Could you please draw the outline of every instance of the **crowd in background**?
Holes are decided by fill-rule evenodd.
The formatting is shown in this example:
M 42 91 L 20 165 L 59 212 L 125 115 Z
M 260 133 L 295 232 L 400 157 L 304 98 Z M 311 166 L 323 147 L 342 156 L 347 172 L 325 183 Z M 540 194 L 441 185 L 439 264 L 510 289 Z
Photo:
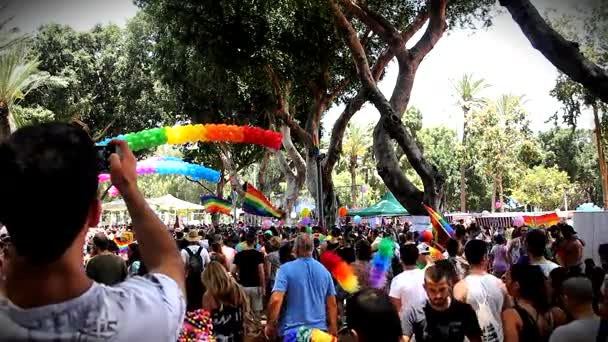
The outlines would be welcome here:
M 241 224 L 194 227 L 166 227 L 149 207 L 137 186 L 136 159 L 124 141 L 114 141 L 122 153 L 110 156 L 112 183 L 117 187 L 127 204 L 132 226 L 98 229 L 101 207 L 98 190 L 99 163 L 92 140 L 78 127 L 54 123 L 30 126 L 14 133 L 7 142 L 0 143 L 0 186 L 6 195 L 0 198 L 0 219 L 7 227 L 0 232 L 0 341 L 268 341 L 418 341 L 506 341 L 608 341 L 608 284 L 605 276 L 608 263 L 583 260 L 583 245 L 574 228 L 566 224 L 543 228 L 516 227 L 505 229 L 456 224 L 454 236 L 442 244 L 415 230 L 406 222 L 373 227 L 347 224 L 327 230 L 319 227 L 254 227 Z M 29 210 L 32 192 L 55 200 L 38 207 L 35 216 Z M 380 268 L 378 262 L 388 245 L 392 258 Z M 353 276 L 359 288 L 353 290 Z

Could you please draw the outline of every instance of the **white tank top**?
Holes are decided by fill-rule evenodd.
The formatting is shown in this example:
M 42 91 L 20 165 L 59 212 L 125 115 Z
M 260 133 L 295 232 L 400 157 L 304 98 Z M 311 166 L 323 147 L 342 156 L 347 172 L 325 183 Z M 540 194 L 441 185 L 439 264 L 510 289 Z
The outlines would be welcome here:
M 502 289 L 502 281 L 489 273 L 484 275 L 470 275 L 464 278 L 467 285 L 467 295 L 466 302 L 472 306 L 476 313 L 483 335 L 482 342 L 502 342 L 504 338 L 503 333 L 501 315 L 504 299 L 504 295 Z

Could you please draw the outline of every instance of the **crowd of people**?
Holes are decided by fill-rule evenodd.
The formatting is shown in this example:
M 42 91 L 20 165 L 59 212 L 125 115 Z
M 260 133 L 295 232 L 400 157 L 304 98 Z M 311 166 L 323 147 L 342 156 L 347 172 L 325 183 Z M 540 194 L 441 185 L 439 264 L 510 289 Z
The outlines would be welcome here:
M 608 283 L 605 276 L 607 265 L 596 266 L 592 260 L 583 260 L 583 245 L 572 226 L 564 223 L 546 228 L 513 227 L 503 229 L 456 223 L 454 236 L 442 245 L 424 238 L 406 222 L 373 227 L 351 223 L 338 227 L 269 227 L 217 225 L 168 228 L 153 214 L 137 187 L 136 160 L 125 142 L 115 141 L 121 153 L 110 156 L 112 182 L 125 200 L 132 222 L 129 226 L 98 228 L 101 209 L 97 178 L 99 165 L 92 140 L 83 130 L 69 125 L 54 123 L 22 128 L 0 145 L 0 181 L 4 196 L 0 200 L 0 221 L 7 227 L 0 235 L 0 341 L 322 341 L 482 341 L 486 342 L 551 341 L 608 341 Z M 324 253 L 334 253 L 350 266 L 358 281 L 358 290 L 349 294 L 321 262 Z M 382 286 L 373 287 L 374 256 L 385 239 L 392 240 L 393 256 Z

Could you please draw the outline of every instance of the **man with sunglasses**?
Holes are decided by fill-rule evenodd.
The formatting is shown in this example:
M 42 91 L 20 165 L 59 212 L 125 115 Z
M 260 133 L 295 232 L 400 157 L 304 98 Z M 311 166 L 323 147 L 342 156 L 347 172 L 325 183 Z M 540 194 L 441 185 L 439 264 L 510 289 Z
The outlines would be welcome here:
M 93 140 L 80 128 L 60 123 L 50 123 L 21 128 L 0 144 L 0 186 L 4 194 L 0 198 L 0 222 L 5 224 L 11 239 L 10 262 L 6 271 L 6 298 L 0 300 L 0 341 L 175 341 L 182 324 L 185 310 L 184 289 L 184 266 L 175 244 L 164 225 L 147 205 L 137 186 L 136 159 L 124 141 L 112 141 L 120 150 L 120 156 L 115 153 L 110 155 L 111 179 L 125 200 L 140 247 L 142 259 L 151 271 L 144 277 L 133 277 L 113 287 L 102 285 L 88 278 L 83 267 L 83 247 L 89 228 L 98 226 L 101 210 L 101 201 L 97 198 L 99 162 Z

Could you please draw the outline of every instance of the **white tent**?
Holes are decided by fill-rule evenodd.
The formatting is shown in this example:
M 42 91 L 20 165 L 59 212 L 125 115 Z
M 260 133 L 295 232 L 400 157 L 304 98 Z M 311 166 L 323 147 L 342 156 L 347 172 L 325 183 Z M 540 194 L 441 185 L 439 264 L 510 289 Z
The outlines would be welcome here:
M 172 211 L 179 211 L 183 210 L 190 211 L 200 210 L 204 210 L 205 208 L 204 206 L 188 202 L 177 198 L 171 195 L 166 195 L 161 197 L 149 199 L 147 201 L 161 210 Z
M 115 200 L 115 201 L 104 203 L 102 205 L 102 209 L 105 211 L 113 212 L 126 211 L 127 209 L 126 205 L 124 201 L 125 200 Z

